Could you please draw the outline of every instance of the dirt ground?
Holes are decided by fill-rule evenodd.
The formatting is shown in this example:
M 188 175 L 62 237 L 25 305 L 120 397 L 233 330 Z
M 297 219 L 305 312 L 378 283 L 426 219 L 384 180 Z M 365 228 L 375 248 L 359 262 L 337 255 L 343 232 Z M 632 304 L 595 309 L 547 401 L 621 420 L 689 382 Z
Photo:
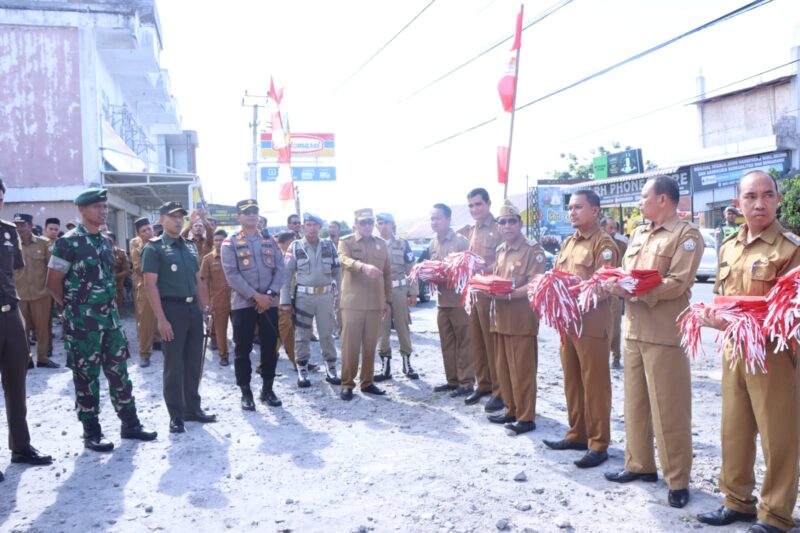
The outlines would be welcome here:
M 543 326 L 539 339 L 537 431 L 511 438 L 501 428 L 488 422 L 481 406 L 465 406 L 463 401 L 432 392 L 433 386 L 444 381 L 433 302 L 413 310 L 414 363 L 422 376 L 417 382 L 403 378 L 398 367 L 383 399 L 356 394 L 353 402 L 341 402 L 337 388 L 325 384 L 322 373 L 312 374 L 312 388 L 300 390 L 295 385 L 296 376 L 284 355 L 280 357 L 276 391 L 285 404 L 279 409 L 258 404 L 256 412 L 242 413 L 232 367 L 219 367 L 216 355 L 208 350 L 201 392 L 205 409 L 218 415 L 219 423 L 203 425 L 188 422 L 185 434 L 170 435 L 161 389 L 162 354 L 155 351 L 151 368 L 139 368 L 137 358 L 131 359 L 130 370 L 140 417 L 147 427 L 160 431 L 155 443 L 120 441 L 119 426 L 104 385 L 101 421 L 105 433 L 117 446 L 113 453 L 99 454 L 84 450 L 73 404 L 73 388 L 69 370 L 32 369 L 28 377 L 28 418 L 34 445 L 55 458 L 53 466 L 34 468 L 9 463 L 9 453 L 1 456 L 6 479 L 0 486 L 0 531 L 40 532 L 81 531 L 135 532 L 146 531 L 289 531 L 304 532 L 401 531 L 405 532 L 570 531 L 745 531 L 745 525 L 711 529 L 695 521 L 695 515 L 722 505 L 717 483 L 720 467 L 720 364 L 714 355 L 713 334 L 706 336 L 706 356 L 693 364 L 693 436 L 695 453 L 689 506 L 681 510 L 668 507 L 666 483 L 617 485 L 607 482 L 601 474 L 624 466 L 623 372 L 613 371 L 612 442 L 609 461 L 597 469 L 579 470 L 572 463 L 582 452 L 554 452 L 542 445 L 542 438 L 561 438 L 567 427 L 557 333 Z M 130 312 L 124 321 L 134 355 L 138 350 Z M 697 285 L 695 299 L 710 299 L 710 284 Z M 56 342 L 55 361 L 64 363 L 63 344 Z M 763 477 L 763 459 L 759 450 L 756 478 Z M 6 439 L 6 423 L 0 424 L 0 439 Z M 311 359 L 319 361 L 318 344 Z

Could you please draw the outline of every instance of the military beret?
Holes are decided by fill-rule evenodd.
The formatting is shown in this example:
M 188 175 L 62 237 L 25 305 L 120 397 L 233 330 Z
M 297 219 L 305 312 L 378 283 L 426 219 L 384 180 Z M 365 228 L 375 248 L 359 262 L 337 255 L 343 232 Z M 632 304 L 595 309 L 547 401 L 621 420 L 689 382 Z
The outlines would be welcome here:
M 146 217 L 142 217 L 135 220 L 134 223 L 135 228 L 137 231 L 142 227 L 150 224 L 150 219 Z
M 355 218 L 356 222 L 363 220 L 374 220 L 373 210 L 369 208 L 361 209 L 355 211 Z
M 520 211 L 509 201 L 511 200 L 506 199 L 503 205 L 500 209 L 499 216 L 520 216 Z
M 16 224 L 17 222 L 22 223 L 26 222 L 32 224 L 33 220 L 33 216 L 29 214 L 24 214 L 18 213 L 13 215 L 13 220 Z
M 87 206 L 99 202 L 107 202 L 107 195 L 108 191 L 106 189 L 98 188 L 88 188 L 79 194 L 74 200 L 74 204 L 78 206 Z
M 386 222 L 395 223 L 394 216 L 389 213 L 382 212 L 384 213 L 380 213 L 376 214 L 376 217 L 377 221 L 381 221 Z
M 57 218 L 47 218 L 45 222 L 45 226 L 52 224 L 55 224 L 60 226 L 60 220 Z
M 324 220 L 320 217 L 316 215 L 311 213 L 306 212 L 304 213 L 303 214 L 303 218 L 304 222 L 312 221 L 322 225 L 324 224 Z
M 184 216 L 188 213 L 183 207 L 181 203 L 176 201 L 171 201 L 173 202 L 168 202 L 159 207 L 159 213 L 162 215 L 171 215 L 175 214 L 180 213 Z
M 257 214 L 259 208 L 257 200 L 253 199 L 240 200 L 242 201 L 237 202 L 236 207 L 239 213 L 243 213 L 254 208 Z
M 738 215 L 738 211 L 736 207 L 734 206 L 727 206 L 724 210 L 725 213 L 731 212 Z

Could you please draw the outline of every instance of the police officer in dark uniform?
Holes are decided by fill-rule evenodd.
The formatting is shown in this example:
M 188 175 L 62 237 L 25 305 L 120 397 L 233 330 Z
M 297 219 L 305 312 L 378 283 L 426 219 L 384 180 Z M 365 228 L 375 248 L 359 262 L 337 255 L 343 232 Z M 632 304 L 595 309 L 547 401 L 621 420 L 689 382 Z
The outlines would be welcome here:
M 223 269 L 232 290 L 231 316 L 235 348 L 235 371 L 237 384 L 242 392 L 241 406 L 245 410 L 255 410 L 250 383 L 252 370 L 250 358 L 255 330 L 257 324 L 260 344 L 260 370 L 263 381 L 260 400 L 273 407 L 282 406 L 281 402 L 274 392 L 273 387 L 277 362 L 278 310 L 279 294 L 284 280 L 284 258 L 275 240 L 265 230 L 259 231 L 259 207 L 255 199 L 239 201 L 236 206 L 241 229 L 234 232 L 223 241 L 220 252 Z
M 30 443 L 30 437 L 26 420 L 26 379 L 28 355 L 28 348 L 18 306 L 18 298 L 14 278 L 14 271 L 24 267 L 20 244 L 14 223 L 0 219 L 0 369 L 4 394 L 9 436 L 9 447 L 12 451 L 12 462 L 36 465 L 47 465 L 53 461 L 50 456 L 40 454 Z M 2 209 L 6 187 L 0 178 L 0 209 Z M 5 478 L 0 471 L 0 482 Z
M 209 299 L 206 285 L 200 282 L 198 252 L 194 244 L 179 235 L 187 212 L 179 202 L 168 202 L 160 207 L 160 222 L 165 230 L 161 236 L 152 238 L 142 252 L 142 268 L 147 294 L 157 319 L 164 356 L 163 385 L 164 397 L 170 417 L 170 433 L 185 432 L 184 421 L 207 423 L 216 421 L 216 415 L 208 414 L 202 410 L 199 388 L 203 367 L 203 323 L 209 312 Z

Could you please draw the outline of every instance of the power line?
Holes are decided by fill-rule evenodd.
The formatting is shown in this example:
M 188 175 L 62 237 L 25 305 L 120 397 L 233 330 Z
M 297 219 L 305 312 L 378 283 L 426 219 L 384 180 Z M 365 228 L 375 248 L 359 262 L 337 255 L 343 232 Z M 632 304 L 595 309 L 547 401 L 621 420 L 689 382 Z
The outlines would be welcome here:
M 555 146 L 581 138 L 614 127 L 634 121 L 670 108 L 689 103 L 705 96 L 703 93 L 695 96 L 685 98 L 649 111 L 636 115 L 627 118 L 608 125 L 567 138 L 548 145 L 549 146 Z M 710 93 L 717 92 L 774 71 L 794 64 L 800 61 L 800 60 L 794 60 L 768 69 L 713 89 L 705 92 Z M 709 133 L 718 133 L 716 132 L 706 132 Z
M 415 96 L 458 71 L 496 48 L 512 39 L 515 35 L 512 33 L 493 44 L 476 55 L 457 66 L 397 102 L 401 103 Z M 526 30 L 572 2 L 574 0 L 562 0 L 537 15 L 530 20 L 522 27 L 522 31 Z
M 436 0 L 432 0 L 407 23 L 379 49 L 371 56 L 349 76 L 337 86 L 331 94 L 332 95 L 336 93 L 347 83 L 353 78 L 385 49 L 419 17 L 429 8 L 434 4 Z
M 724 15 L 648 49 L 600 70 L 581 79 L 517 107 L 514 111 L 518 111 L 575 87 L 593 79 L 608 73 L 626 64 L 641 58 L 695 33 L 709 28 L 719 23 L 730 19 L 772 2 L 774 0 L 754 0 L 754 1 Z M 422 147 L 423 151 L 453 139 L 495 121 L 497 117 L 493 117 L 478 124 Z

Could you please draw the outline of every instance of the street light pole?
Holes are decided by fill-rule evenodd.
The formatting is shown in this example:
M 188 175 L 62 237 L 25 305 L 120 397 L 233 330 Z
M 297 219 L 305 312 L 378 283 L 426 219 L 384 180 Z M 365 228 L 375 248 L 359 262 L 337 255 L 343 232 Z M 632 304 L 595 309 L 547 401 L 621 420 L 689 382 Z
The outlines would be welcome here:
M 265 95 L 252 95 L 245 91 L 245 95 L 242 99 L 242 106 L 249 106 L 246 102 L 246 98 L 253 98 L 257 99 L 252 105 L 253 113 L 252 121 L 250 125 L 252 129 L 252 158 L 248 165 L 249 167 L 250 197 L 258 202 L 258 151 L 259 147 L 258 130 L 259 125 L 258 114 L 259 108 L 266 108 L 266 105 L 259 105 L 258 99 L 264 98 L 269 98 Z

